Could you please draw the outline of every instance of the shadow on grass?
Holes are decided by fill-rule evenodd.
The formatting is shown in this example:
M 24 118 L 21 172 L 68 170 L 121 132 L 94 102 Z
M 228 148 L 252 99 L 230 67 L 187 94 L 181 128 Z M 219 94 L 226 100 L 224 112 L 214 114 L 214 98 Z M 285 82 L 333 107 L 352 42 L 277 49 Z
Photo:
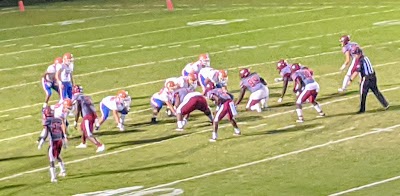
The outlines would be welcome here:
M 347 91 L 343 93 L 334 93 L 326 95 L 321 97 L 317 97 L 317 101 L 320 102 L 331 99 L 338 97 L 342 97 L 350 95 L 354 95 L 359 94 L 359 91 L 358 90 L 354 90 L 352 91 Z
M 132 172 L 139 171 L 143 171 L 161 168 L 169 167 L 173 166 L 184 165 L 188 163 L 184 162 L 175 162 L 173 163 L 168 163 L 156 165 L 141 167 L 133 168 L 129 169 L 117 170 L 111 170 L 107 171 L 93 172 L 81 174 L 73 175 L 68 176 L 68 178 L 75 179 L 90 177 L 94 176 L 109 175 Z
M 395 105 L 393 106 L 389 106 L 391 107 L 387 110 L 386 110 L 383 108 L 379 108 L 371 110 L 367 110 L 364 114 L 368 114 L 370 113 L 375 114 L 373 113 L 387 112 L 385 111 L 390 112 L 391 110 L 395 111 L 400 110 L 400 105 Z M 330 115 L 328 114 L 325 118 L 337 117 L 342 116 L 361 115 L 363 114 L 356 114 L 357 110 L 353 110 L 355 111 L 342 113 Z
M 95 136 L 103 136 L 124 134 L 139 132 L 143 132 L 146 130 L 136 129 L 125 129 L 125 131 L 114 130 L 106 131 L 100 131 L 95 133 Z
M 142 144 L 155 143 L 160 142 L 162 141 L 171 139 L 177 137 L 181 137 L 182 135 L 186 135 L 191 133 L 181 133 L 183 134 L 179 134 L 169 135 L 157 138 L 148 139 L 138 140 L 129 141 L 117 142 L 112 142 L 107 144 L 113 144 L 116 146 L 112 146 L 108 148 L 108 150 L 112 150 L 127 146 L 130 146 Z
M 23 156 L 19 156 L 4 158 L 0 158 L 0 162 L 7 161 L 15 160 L 24 159 L 39 157 L 40 157 L 44 156 L 40 154 L 38 155 L 33 155 Z
M 3 191 L 7 189 L 11 189 L 15 188 L 22 187 L 26 186 L 26 184 L 17 184 L 13 185 L 10 185 L 2 187 L 0 187 L 0 191 Z
M 316 123 L 314 124 L 308 124 L 304 125 L 302 124 L 298 124 L 294 127 L 283 129 L 279 129 L 269 130 L 261 132 L 253 133 L 246 133 L 242 136 L 254 136 L 258 135 L 273 134 L 285 133 L 292 132 L 303 131 L 307 129 L 311 129 L 319 126 L 322 124 Z

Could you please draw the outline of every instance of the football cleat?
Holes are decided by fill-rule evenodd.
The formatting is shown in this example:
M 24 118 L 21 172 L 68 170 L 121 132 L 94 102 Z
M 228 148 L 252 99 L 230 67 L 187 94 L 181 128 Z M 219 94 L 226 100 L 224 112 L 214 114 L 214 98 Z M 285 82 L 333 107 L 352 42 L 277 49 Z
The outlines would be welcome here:
M 301 119 L 297 119 L 296 122 L 299 123 L 303 123 L 304 121 L 304 119 L 300 118 Z
M 157 124 L 157 121 L 155 117 L 152 117 L 151 120 L 151 124 Z
M 117 129 L 118 127 L 120 131 L 124 131 L 125 129 L 124 130 L 124 125 L 120 123 L 117 125 Z
M 347 91 L 345 90 L 347 89 L 339 88 L 338 91 L 340 93 Z
M 60 177 L 65 177 L 66 176 L 66 172 L 61 172 L 57 175 Z
M 103 152 L 105 149 L 105 145 L 103 144 L 97 148 L 96 153 Z
M 315 117 L 320 118 L 327 116 L 326 115 L 324 112 L 320 112 L 318 116 Z
M 208 140 L 210 141 L 208 142 L 216 142 L 218 140 L 215 138 L 216 139 L 212 138 Z
M 87 148 L 87 145 L 82 143 L 81 143 L 77 146 L 75 147 L 80 149 L 84 148 Z
M 52 183 L 56 183 L 57 181 L 57 179 L 56 178 L 52 178 L 51 181 Z
M 175 130 L 181 132 L 185 130 L 182 128 L 176 128 Z

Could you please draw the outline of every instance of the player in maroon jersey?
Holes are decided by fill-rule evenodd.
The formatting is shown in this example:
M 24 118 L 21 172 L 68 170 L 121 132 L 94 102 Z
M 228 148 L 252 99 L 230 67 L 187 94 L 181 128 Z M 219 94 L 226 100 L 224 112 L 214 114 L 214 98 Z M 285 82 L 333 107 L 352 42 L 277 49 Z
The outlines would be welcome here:
M 234 118 L 237 114 L 236 108 L 233 100 L 233 96 L 229 93 L 220 88 L 213 88 L 213 84 L 210 84 L 207 89 L 206 96 L 207 94 L 207 98 L 214 102 L 217 107 L 218 105 L 218 108 L 215 114 L 213 122 L 213 127 L 212 138 L 208 141 L 213 142 L 217 141 L 218 136 L 218 132 L 217 134 L 219 122 L 227 115 L 229 120 L 234 128 L 234 136 L 241 135 L 241 134 L 240 130 L 237 125 L 235 118 Z
M 195 110 L 199 110 L 202 111 L 209 119 L 211 123 L 213 121 L 213 117 L 211 111 L 205 98 L 201 93 L 197 92 L 189 92 L 183 99 L 181 103 L 179 105 L 176 110 L 177 118 L 177 131 L 183 131 L 184 126 L 186 125 L 189 114 Z
M 301 68 L 300 64 L 296 63 L 291 65 L 291 76 L 294 82 L 295 82 L 293 91 L 295 92 L 297 96 L 296 105 L 296 110 L 298 117 L 297 123 L 298 122 L 304 122 L 304 119 L 302 109 L 302 104 L 308 100 L 314 107 L 315 109 L 319 114 L 320 115 L 316 117 L 321 117 L 325 116 L 325 114 L 316 100 L 319 90 L 319 85 L 314 79 L 308 68 Z
M 267 86 L 266 87 L 267 84 L 264 79 L 260 77 L 257 73 L 250 73 L 249 69 L 245 68 L 240 70 L 239 75 L 241 79 L 240 85 L 241 89 L 239 97 L 235 104 L 236 105 L 240 104 L 245 94 L 246 90 L 249 90 L 251 93 L 249 100 L 246 106 L 246 109 L 254 110 L 258 112 L 261 112 L 262 108 L 267 107 L 266 104 L 269 97 L 269 90 Z
M 41 138 L 39 142 L 38 149 L 41 149 L 42 146 L 47 137 L 49 137 L 50 145 L 48 149 L 48 155 L 50 163 L 50 167 L 49 169 L 51 177 L 51 182 L 57 182 L 55 163 L 56 159 L 59 163 L 60 171 L 59 176 L 66 177 L 66 171 L 64 163 L 60 155 L 62 147 L 66 148 L 66 142 L 67 142 L 65 129 L 64 124 L 62 119 L 53 117 L 51 112 L 50 107 L 46 107 L 44 112 L 47 117 L 45 122 L 46 130 L 44 137 Z
M 86 143 L 86 139 L 87 139 L 97 146 L 97 148 L 96 152 L 101 152 L 105 150 L 105 148 L 104 144 L 100 143 L 97 139 L 93 134 L 95 121 L 97 118 L 96 110 L 92 101 L 91 97 L 83 95 L 83 89 L 80 85 L 75 85 L 73 88 L 73 98 L 75 102 L 74 103 L 76 106 L 77 111 L 75 115 L 75 120 L 74 127 L 76 128 L 79 118 L 81 115 L 83 119 L 80 125 L 81 131 L 82 131 L 82 135 L 81 137 L 82 141 L 80 145 L 76 146 L 76 148 L 85 148 L 87 147 Z

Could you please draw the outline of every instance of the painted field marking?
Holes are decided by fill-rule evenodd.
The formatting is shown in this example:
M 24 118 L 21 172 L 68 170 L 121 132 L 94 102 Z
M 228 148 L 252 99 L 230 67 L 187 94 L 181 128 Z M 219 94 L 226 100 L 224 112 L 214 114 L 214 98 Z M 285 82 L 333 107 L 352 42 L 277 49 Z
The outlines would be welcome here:
M 325 126 L 318 126 L 318 127 L 306 129 L 303 131 L 313 131 L 325 128 Z
M 289 125 L 287 126 L 278 128 L 275 130 L 285 130 L 291 128 L 296 127 L 296 125 Z M 280 114 L 281 113 L 276 113 L 278 114 L 274 116 L 276 116 Z
M 353 130 L 356 128 L 354 127 L 349 127 L 351 128 L 347 128 L 342 130 L 336 131 L 339 133 L 340 133 Z
M 398 124 L 387 128 L 375 131 L 372 131 L 357 135 L 344 138 L 317 145 L 302 149 L 282 154 L 251 162 L 246 163 L 231 167 L 202 174 L 195 176 L 190 177 L 163 184 L 162 184 L 145 189 L 143 190 L 148 190 L 175 185 L 182 182 L 190 181 L 222 173 L 230 171 L 239 169 L 244 168 L 258 164 L 267 162 L 287 157 L 292 155 L 296 155 L 301 153 L 306 152 L 317 149 L 321 149 L 321 148 L 335 144 L 343 143 L 344 142 L 363 137 L 370 135 L 377 134 L 383 132 L 389 131 L 393 131 L 393 129 L 400 127 L 400 124 Z
M 0 118 L 6 117 L 10 116 L 8 114 L 6 115 L 1 115 Z
M 337 196 L 353 192 L 358 191 L 363 189 L 372 187 L 378 185 L 393 181 L 398 180 L 400 179 L 400 175 L 395 177 L 394 177 L 379 181 L 368 184 L 354 188 L 343 191 L 336 193 L 331 194 L 328 196 Z
M 62 48 L 62 47 L 79 45 L 99 42 L 111 40 L 132 37 L 156 33 L 174 30 L 184 29 L 187 28 L 191 28 L 191 26 L 182 26 L 180 27 L 176 27 L 157 30 L 139 33 L 132 34 L 128 35 L 111 37 L 107 38 L 100 39 L 88 41 L 75 43 L 71 43 L 57 46 L 52 46 L 46 49 Z M 24 53 L 28 52 L 39 51 L 47 48 L 38 48 L 40 49 L 21 50 L 13 52 L 5 53 L 0 54 L 0 56 L 8 55 L 12 55 Z M 39 64 L 37 63 L 35 64 L 20 66 L 9 66 L 12 68 L 6 68 L 0 69 L 0 71 L 5 71 L 27 67 L 36 66 Z M 189 43 L 194 41 L 196 40 L 186 40 L 188 41 L 181 42 L 177 42 L 166 44 L 156 45 L 159 46 L 165 46 L 184 43 Z M 235 33 L 229 33 L 231 34 L 220 35 L 207 38 L 211 38 L 213 39 L 227 36 L 238 35 Z M 259 31 L 259 30 L 254 31 L 252 30 L 243 31 L 246 33 L 251 33 Z M 128 52 L 137 51 L 135 50 L 125 50 L 119 52 Z M 113 53 L 106 53 L 100 56 L 115 54 L 115 52 L 111 52 Z M 285 12 L 284 15 L 296 13 L 298 12 Z M 308 11 L 315 11 L 323 9 L 321 8 L 317 9 L 312 9 Z M 270 16 L 276 16 L 276 14 L 272 14 L 268 15 L 263 16 L 265 17 Z M 84 57 L 78 57 L 77 60 L 78 60 Z M 144 47 L 146 48 L 141 48 L 144 49 L 148 49 L 148 47 Z M 96 56 L 91 56 L 91 58 L 97 56 L 95 55 Z M 266 28 L 262 28 L 263 31 Z M 39 63 L 40 66 L 43 63 Z M 203 40 L 201 39 L 196 39 L 199 40 Z M 324 8 L 325 9 L 328 7 Z M 241 34 L 243 33 L 238 33 Z
M 252 129 L 262 127 L 268 125 L 266 123 L 262 123 L 264 124 L 260 124 L 255 126 L 247 127 L 250 129 Z
M 14 119 L 16 120 L 21 120 L 25 119 L 30 118 L 33 116 L 31 115 L 26 115 L 28 116 L 24 116 L 16 118 Z
M 185 135 L 156 142 L 133 147 L 129 148 L 127 148 L 116 151 L 106 153 L 92 156 L 85 158 L 79 159 L 72 161 L 67 162 L 64 164 L 68 164 L 80 162 L 114 154 L 144 147 L 157 144 L 162 143 L 180 138 L 181 137 L 187 137 L 191 135 L 198 134 L 211 131 L 208 129 L 206 129 L 201 131 L 197 132 L 190 133 Z M 0 181 L 2 181 L 10 179 L 21 176 L 26 174 L 35 173 L 41 171 L 47 170 L 49 168 L 47 167 L 43 167 L 45 168 L 41 168 L 29 171 L 23 172 L 9 176 L 1 178 L 0 177 Z M 365 134 L 370 135 L 368 134 L 378 133 L 384 131 L 390 131 L 400 126 L 400 124 L 394 126 L 383 129 L 366 133 L 357 136 L 347 137 L 350 138 L 355 138 L 364 136 Z M 293 151 L 293 152 L 280 155 L 275 157 L 281 158 L 292 154 L 297 154 L 300 152 L 298 151 Z M 311 150 L 316 148 L 320 148 L 321 145 L 316 145 L 318 146 L 310 147 L 299 151 L 303 152 Z M 400 89 L 400 87 L 394 87 L 396 88 L 386 89 L 382 91 L 387 91 Z M 271 157 L 273 158 L 268 158 L 261 161 L 262 162 L 268 161 L 277 158 Z M 321 144 L 324 146 L 332 144 L 334 142 L 329 142 L 325 144 Z M 343 141 L 350 140 L 345 138 L 346 139 L 336 140 L 341 142 Z M 279 114 L 286 114 L 286 112 L 282 112 Z M 257 162 L 251 162 L 254 163 L 259 163 L 260 161 L 255 161 Z M 29 133 L 32 134 L 36 134 L 34 133 Z M 332 102 L 329 103 L 333 103 L 333 100 Z M 240 164 L 239 167 L 241 167 Z
M 33 133 L 29 133 L 21 135 L 20 135 L 13 137 L 8 138 L 0 139 L 0 142 L 12 140 L 24 137 L 33 135 L 41 133 L 39 132 L 31 132 Z

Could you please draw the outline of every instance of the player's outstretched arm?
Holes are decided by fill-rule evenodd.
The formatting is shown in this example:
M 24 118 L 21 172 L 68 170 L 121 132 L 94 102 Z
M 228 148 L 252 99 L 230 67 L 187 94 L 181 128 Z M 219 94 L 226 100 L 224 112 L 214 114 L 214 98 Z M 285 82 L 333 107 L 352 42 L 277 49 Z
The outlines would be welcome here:
M 278 100 L 279 103 L 282 102 L 283 98 L 286 93 L 289 80 L 288 77 L 283 77 L 283 86 L 281 96 Z
M 347 67 L 349 66 L 350 62 L 350 51 L 348 51 L 344 54 L 345 56 L 345 61 L 341 67 L 340 70 L 342 71 Z
M 244 87 L 242 87 L 240 91 L 239 97 L 235 104 L 236 105 L 240 104 L 240 103 L 242 100 L 245 94 L 246 88 Z

